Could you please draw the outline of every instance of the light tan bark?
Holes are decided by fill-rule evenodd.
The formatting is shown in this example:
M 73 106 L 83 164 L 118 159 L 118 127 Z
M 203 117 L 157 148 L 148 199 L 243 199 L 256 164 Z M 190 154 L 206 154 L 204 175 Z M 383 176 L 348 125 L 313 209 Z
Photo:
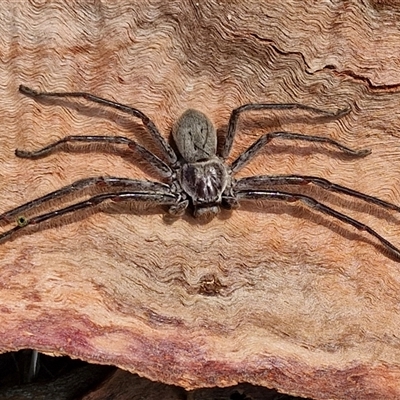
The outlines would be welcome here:
M 162 209 L 139 210 L 123 205 L 103 207 L 100 212 L 75 215 L 26 232 L 0 245 L 0 342 L 2 351 L 30 348 L 53 354 L 65 354 L 92 362 L 115 365 L 151 379 L 190 389 L 247 382 L 318 399 L 390 399 L 400 398 L 400 264 L 366 234 L 293 204 L 247 204 L 232 213 L 225 212 L 207 224 L 199 224 L 189 214 L 171 225 L 165 222 Z M 197 108 L 208 115 L 223 136 L 231 110 L 248 102 L 297 102 L 333 111 L 350 106 L 353 112 L 339 121 L 319 122 L 302 112 L 253 113 L 243 117 L 230 161 L 266 131 L 285 130 L 329 137 L 351 147 L 372 149 L 372 155 L 357 160 L 317 146 L 275 141 L 240 174 L 311 174 L 399 204 L 400 141 L 399 134 L 400 11 L 394 2 L 371 1 L 287 2 L 238 0 L 226 2 L 206 1 L 148 1 L 2 2 L 0 9 L 0 73 L 1 91 L 0 208 L 1 212 L 84 177 L 103 175 L 157 179 L 145 164 L 139 164 L 133 153 L 100 148 L 61 152 L 40 160 L 16 159 L 14 149 L 36 149 L 69 134 L 132 136 L 153 151 L 158 152 L 138 120 L 85 102 L 36 102 L 18 93 L 19 83 L 45 91 L 85 91 L 137 107 L 149 115 L 167 138 L 173 123 L 186 108 Z M 312 188 L 300 190 L 373 227 L 386 238 L 400 247 L 399 215 Z M 212 295 L 204 290 L 207 281 Z

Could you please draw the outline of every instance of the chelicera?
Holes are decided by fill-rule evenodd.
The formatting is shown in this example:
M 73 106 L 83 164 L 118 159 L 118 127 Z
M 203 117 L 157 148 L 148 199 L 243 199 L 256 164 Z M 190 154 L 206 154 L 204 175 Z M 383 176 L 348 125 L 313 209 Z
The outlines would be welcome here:
M 273 187 L 313 184 L 326 190 L 349 196 L 386 209 L 400 211 L 400 207 L 380 199 L 334 183 L 316 176 L 290 175 L 269 175 L 253 176 L 235 179 L 234 175 L 253 159 L 256 154 L 270 142 L 275 139 L 311 142 L 331 147 L 350 156 L 363 157 L 370 154 L 370 150 L 354 150 L 326 137 L 314 136 L 282 131 L 266 133 L 259 138 L 230 164 L 226 162 L 231 150 L 237 129 L 238 118 L 243 113 L 256 110 L 301 110 L 331 119 L 339 118 L 348 113 L 349 109 L 341 110 L 335 113 L 296 103 L 281 104 L 269 103 L 254 103 L 241 106 L 233 110 L 230 116 L 227 133 L 223 145 L 217 147 L 217 136 L 215 128 L 207 116 L 200 111 L 189 109 L 182 114 L 173 127 L 172 134 L 178 152 L 171 147 L 152 121 L 140 110 L 84 92 L 39 92 L 22 85 L 19 89 L 21 93 L 36 98 L 80 98 L 112 108 L 139 118 L 159 147 L 162 154 L 161 158 L 133 140 L 122 136 L 68 136 L 36 151 L 16 150 L 16 156 L 23 158 L 34 159 L 47 156 L 65 144 L 74 143 L 108 143 L 124 145 L 133 150 L 153 167 L 163 182 L 133 179 L 121 177 L 99 176 L 82 179 L 53 192 L 25 203 L 0 215 L 0 221 L 16 221 L 16 225 L 0 235 L 0 240 L 8 239 L 15 233 L 30 226 L 87 208 L 94 207 L 104 202 L 137 201 L 166 206 L 170 215 L 181 216 L 189 206 L 193 209 L 193 217 L 210 219 L 218 213 L 221 207 L 229 209 L 238 206 L 242 200 L 272 200 L 286 202 L 300 202 L 305 206 L 367 233 L 377 239 L 383 246 L 400 259 L 400 250 L 370 227 L 347 215 L 337 211 L 307 195 L 278 190 Z M 85 189 L 102 187 L 102 192 L 68 206 L 37 215 L 34 209 L 51 201 Z

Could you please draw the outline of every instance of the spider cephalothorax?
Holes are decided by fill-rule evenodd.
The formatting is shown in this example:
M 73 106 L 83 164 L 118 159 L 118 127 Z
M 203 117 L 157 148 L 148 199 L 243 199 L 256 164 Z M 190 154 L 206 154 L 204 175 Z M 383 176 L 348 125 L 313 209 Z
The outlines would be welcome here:
M 172 129 L 172 134 L 177 151 L 172 148 L 158 130 L 154 123 L 140 110 L 83 92 L 60 93 L 50 92 L 38 92 L 21 85 L 20 92 L 35 98 L 60 98 L 71 97 L 80 98 L 119 110 L 139 118 L 157 143 L 162 153 L 162 159 L 131 139 L 121 136 L 68 136 L 37 151 L 16 150 L 16 156 L 31 159 L 46 156 L 65 143 L 103 143 L 124 144 L 133 150 L 151 165 L 165 182 L 160 182 L 117 177 L 101 176 L 82 179 L 53 192 L 19 206 L 0 215 L 0 221 L 11 221 L 16 219 L 16 226 L 1 234 L 0 240 L 10 238 L 15 232 L 30 226 L 86 208 L 93 207 L 105 201 L 140 201 L 167 206 L 170 214 L 181 215 L 189 205 L 193 208 L 195 217 L 211 217 L 218 213 L 221 207 L 232 208 L 244 200 L 272 200 L 288 202 L 300 202 L 306 206 L 368 233 L 400 259 L 400 250 L 370 227 L 347 215 L 339 212 L 306 195 L 270 189 L 278 185 L 297 185 L 314 184 L 326 190 L 360 199 L 374 205 L 399 212 L 400 207 L 380 199 L 334 183 L 316 176 L 290 175 L 271 175 L 251 176 L 235 180 L 233 176 L 259 152 L 266 144 L 275 139 L 307 141 L 327 145 L 351 156 L 363 157 L 369 154 L 370 150 L 353 150 L 329 138 L 282 131 L 267 133 L 263 135 L 230 164 L 226 162 L 231 150 L 240 114 L 246 111 L 276 109 L 282 110 L 297 109 L 321 115 L 327 118 L 339 118 L 347 113 L 348 109 L 333 113 L 295 103 L 276 104 L 266 103 L 247 104 L 233 110 L 229 119 L 228 130 L 223 144 L 218 148 L 216 130 L 207 116 L 199 111 L 190 109 L 184 112 Z M 41 214 L 35 215 L 35 208 L 47 202 L 90 187 L 95 188 L 100 186 L 109 190 L 68 206 Z

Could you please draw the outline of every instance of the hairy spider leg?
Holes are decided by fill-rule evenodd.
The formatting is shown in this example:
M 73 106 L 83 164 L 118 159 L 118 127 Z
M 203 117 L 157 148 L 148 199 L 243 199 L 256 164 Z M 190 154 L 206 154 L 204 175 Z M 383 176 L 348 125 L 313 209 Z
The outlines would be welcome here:
M 62 93 L 54 92 L 39 92 L 20 84 L 19 91 L 24 94 L 36 98 L 44 98 L 49 97 L 66 98 L 71 97 L 76 98 L 80 98 L 109 107 L 134 116 L 140 119 L 151 135 L 161 148 L 169 164 L 172 165 L 177 162 L 177 156 L 175 152 L 160 133 L 155 125 L 151 120 L 151 119 L 138 109 L 109 100 L 84 92 L 66 92 Z
M 299 201 L 311 208 L 341 221 L 356 228 L 361 231 L 365 231 L 374 237 L 398 259 L 400 259 L 400 249 L 384 238 L 369 226 L 358 221 L 323 204 L 308 196 L 299 194 L 278 191 L 264 190 L 247 190 L 237 192 L 236 194 L 239 199 L 256 200 L 279 200 L 287 202 L 294 202 Z
M 107 193 L 94 196 L 84 201 L 76 203 L 66 207 L 36 216 L 29 219 L 24 217 L 24 223 L 19 224 L 13 228 L 1 234 L 0 235 L 0 241 L 10 238 L 15 233 L 20 230 L 36 224 L 80 210 L 97 206 L 107 200 L 111 200 L 112 202 L 131 201 L 141 201 L 145 202 L 147 201 L 161 205 L 165 205 L 176 206 L 179 202 L 179 198 L 176 194 L 158 193 L 124 192 L 117 193 Z
M 132 140 L 121 136 L 78 136 L 68 136 L 38 150 L 33 151 L 29 151 L 17 149 L 15 153 L 17 157 L 24 158 L 34 159 L 47 156 L 64 144 L 72 142 L 89 143 L 102 143 L 125 144 L 131 149 L 136 151 L 150 164 L 156 169 L 161 176 L 166 177 L 170 177 L 173 172 L 169 166 L 158 157 L 144 147 Z
M 103 187 L 107 189 L 114 187 L 119 188 L 128 189 L 132 191 L 148 192 L 171 194 L 169 185 L 157 182 L 149 181 L 145 181 L 126 178 L 112 177 L 106 177 L 100 176 L 98 177 L 94 177 L 82 179 L 61 188 L 48 194 L 28 202 L 22 205 L 12 209 L 0 215 L 0 221 L 6 220 L 6 221 L 11 222 L 11 218 L 20 215 L 33 208 L 41 205 L 47 202 L 51 201 L 78 191 L 93 187 Z
M 248 163 L 263 147 L 274 139 L 277 138 L 288 140 L 296 140 L 326 144 L 332 146 L 349 155 L 357 157 L 363 157 L 370 154 L 372 152 L 368 149 L 354 150 L 343 145 L 329 138 L 288 132 L 282 131 L 284 132 L 272 132 L 263 135 L 258 139 L 239 156 L 236 160 L 232 162 L 231 167 L 232 173 L 236 173 Z
M 394 210 L 400 213 L 400 207 L 396 205 L 373 196 L 368 195 L 350 188 L 333 183 L 326 179 L 314 176 L 292 175 L 262 175 L 258 176 L 254 176 L 242 178 L 237 181 L 235 185 L 235 190 L 241 191 L 246 190 L 255 190 L 262 189 L 263 186 L 270 185 L 300 185 L 313 184 L 322 188 L 328 191 L 342 193 L 362 200 L 368 203 L 376 205 L 390 210 Z
M 222 148 L 221 156 L 224 160 L 229 156 L 237 129 L 237 124 L 239 116 L 244 112 L 248 111 L 263 110 L 291 110 L 295 109 L 304 110 L 319 114 L 326 118 L 333 119 L 338 119 L 349 113 L 352 109 L 348 108 L 342 109 L 334 113 L 309 106 L 296 103 L 250 103 L 241 106 L 233 110 L 230 116 L 227 133 L 224 144 Z

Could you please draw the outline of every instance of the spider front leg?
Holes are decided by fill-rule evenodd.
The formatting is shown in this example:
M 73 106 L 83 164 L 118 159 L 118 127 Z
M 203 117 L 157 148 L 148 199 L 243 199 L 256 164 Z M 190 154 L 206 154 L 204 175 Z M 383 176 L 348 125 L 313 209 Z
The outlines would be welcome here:
M 4 220 L 10 222 L 13 217 L 22 215 L 27 211 L 51 201 L 61 198 L 85 189 L 98 187 L 107 189 L 114 188 L 118 188 L 126 190 L 142 192 L 155 192 L 169 194 L 170 190 L 169 185 L 157 182 L 137 180 L 133 179 L 116 177 L 106 177 L 100 176 L 98 177 L 94 177 L 82 179 L 61 188 L 57 190 L 21 205 L 0 215 L 0 222 Z M 19 224 L 24 225 L 24 221 L 20 221 Z
M 180 200 L 178 195 L 172 193 L 142 192 L 130 192 L 107 193 L 96 195 L 84 201 L 79 202 L 63 208 L 46 213 L 30 218 L 20 217 L 17 226 L 1 234 L 0 235 L 0 241 L 8 239 L 15 233 L 30 226 L 39 224 L 46 221 L 87 208 L 92 208 L 108 200 L 113 202 L 130 201 L 135 201 L 150 202 L 159 205 L 163 205 L 176 206 Z
M 176 164 L 177 158 L 175 152 L 160 133 L 154 123 L 144 113 L 137 109 L 126 105 L 109 100 L 84 92 L 66 92 L 62 93 L 54 92 L 39 92 L 21 84 L 19 87 L 19 91 L 24 94 L 36 98 L 69 98 L 67 97 L 76 98 L 82 98 L 95 103 L 108 107 L 113 108 L 136 117 L 140 119 L 155 141 L 158 143 L 170 165 Z
M 243 105 L 233 110 L 230 117 L 229 121 L 227 134 L 225 138 L 225 142 L 222 149 L 221 156 L 224 160 L 229 156 L 233 143 L 237 128 L 237 122 L 239 117 L 243 112 L 259 110 L 291 110 L 295 109 L 304 110 L 319 114 L 325 117 L 333 119 L 338 119 L 350 112 L 350 108 L 339 110 L 335 113 L 296 103 L 283 103 L 279 104 L 273 103 L 251 103 L 249 104 Z
M 368 195 L 350 188 L 333 183 L 326 179 L 314 176 L 292 175 L 262 175 L 258 176 L 246 177 L 238 180 L 235 185 L 235 189 L 240 191 L 245 190 L 255 190 L 262 189 L 266 186 L 275 185 L 297 185 L 301 186 L 311 184 L 318 186 L 328 191 L 344 194 L 360 199 L 368 203 L 376 205 L 383 208 L 400 212 L 400 207 L 396 205 L 373 196 Z
M 241 190 L 235 193 L 238 200 L 276 200 L 288 202 L 295 202 L 299 201 L 308 207 L 319 212 L 332 217 L 356 228 L 361 231 L 364 231 L 374 237 L 400 261 L 400 249 L 384 238 L 369 226 L 360 222 L 321 203 L 311 197 L 304 195 L 279 191 L 265 190 Z

